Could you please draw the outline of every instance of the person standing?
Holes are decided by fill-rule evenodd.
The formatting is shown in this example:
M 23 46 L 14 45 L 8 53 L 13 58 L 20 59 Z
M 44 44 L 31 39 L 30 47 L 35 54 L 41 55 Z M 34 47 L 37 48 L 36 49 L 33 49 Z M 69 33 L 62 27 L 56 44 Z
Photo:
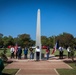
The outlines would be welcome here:
M 30 59 L 34 59 L 34 57 L 33 48 L 30 48 Z
M 19 45 L 18 50 L 18 59 L 21 59 L 22 49 Z
M 67 48 L 68 54 L 68 58 L 70 58 L 71 54 L 71 48 L 69 47 Z
M 15 54 L 17 60 L 18 57 L 18 46 L 15 46 Z
M 27 59 L 28 49 L 26 46 L 24 49 L 24 59 Z
M 14 58 L 14 50 L 15 52 L 13 45 L 10 50 L 11 54 L 11 58 Z
M 46 58 L 48 61 L 49 57 L 50 51 L 49 47 L 47 47 L 46 52 Z
M 36 61 L 39 61 L 40 55 L 40 50 L 39 46 L 37 46 L 36 51 Z
M 62 59 L 63 59 L 63 47 L 60 46 L 59 49 L 59 58 Z

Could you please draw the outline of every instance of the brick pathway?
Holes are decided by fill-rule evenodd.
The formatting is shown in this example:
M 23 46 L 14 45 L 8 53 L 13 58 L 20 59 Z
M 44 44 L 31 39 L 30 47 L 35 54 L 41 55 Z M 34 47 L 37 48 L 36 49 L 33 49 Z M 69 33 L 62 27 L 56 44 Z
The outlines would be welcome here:
M 73 69 L 71 67 L 62 61 L 60 60 L 50 60 L 46 61 L 48 60 L 42 61 L 43 60 L 36 62 L 38 61 L 32 60 L 17 60 L 5 67 L 5 68 L 10 69 L 12 68 L 13 69 L 19 69 L 19 71 L 15 74 L 18 75 L 59 75 L 57 71 L 55 70 L 58 69 L 63 69 L 61 68 L 68 69 Z

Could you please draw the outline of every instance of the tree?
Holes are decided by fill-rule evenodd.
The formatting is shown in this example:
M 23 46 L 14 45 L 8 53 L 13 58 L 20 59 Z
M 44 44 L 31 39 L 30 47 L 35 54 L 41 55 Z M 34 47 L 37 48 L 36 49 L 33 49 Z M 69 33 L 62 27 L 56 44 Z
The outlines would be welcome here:
M 73 41 L 73 45 L 76 50 L 76 38 L 74 38 Z
M 1 37 L 0 39 L 0 47 L 4 46 L 3 45 L 3 41 Z
M 7 36 L 9 37 L 5 36 L 4 35 L 3 40 L 4 47 L 6 47 L 10 45 L 14 45 L 14 40 L 12 36 Z
M 4 34 L 0 33 L 0 47 L 4 46 L 3 45 L 3 42 L 2 37 L 3 39 L 3 35 Z
M 56 37 L 56 40 L 59 40 L 59 44 L 60 46 L 64 46 L 66 48 L 68 46 L 73 46 L 73 42 L 74 38 L 72 34 L 66 33 L 62 33 L 64 34 L 60 34 L 60 35 Z
M 45 36 L 41 36 L 41 41 L 42 45 L 48 45 L 48 38 Z
M 22 35 L 18 35 L 17 39 L 18 37 L 18 42 L 17 40 L 19 46 L 20 45 L 23 47 L 31 45 L 30 44 L 31 39 L 29 34 L 20 34 Z
M 48 42 L 49 46 L 53 48 L 55 44 L 55 36 L 51 36 L 48 38 Z
M 2 32 L 1 34 L 0 32 L 0 38 L 4 37 L 3 36 Z

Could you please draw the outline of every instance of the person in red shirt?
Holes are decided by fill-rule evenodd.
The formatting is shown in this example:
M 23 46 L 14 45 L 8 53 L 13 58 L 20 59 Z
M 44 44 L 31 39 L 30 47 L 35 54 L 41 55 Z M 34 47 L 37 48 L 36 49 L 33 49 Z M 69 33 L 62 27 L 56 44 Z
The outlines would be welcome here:
M 14 48 L 15 50 L 14 52 L 17 60 L 18 57 L 18 46 L 15 46 Z
M 50 51 L 49 47 L 47 47 L 46 52 L 46 58 L 48 61 L 49 57 Z

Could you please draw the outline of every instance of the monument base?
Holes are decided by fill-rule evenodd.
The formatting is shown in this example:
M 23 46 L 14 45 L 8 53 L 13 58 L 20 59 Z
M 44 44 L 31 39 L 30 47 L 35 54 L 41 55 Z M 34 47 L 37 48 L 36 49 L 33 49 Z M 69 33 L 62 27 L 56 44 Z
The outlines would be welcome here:
M 41 53 L 41 55 L 39 57 L 39 60 L 41 60 L 45 58 L 44 53 Z M 34 59 L 36 60 L 36 52 L 34 55 Z M 41 56 L 41 59 L 40 57 Z

